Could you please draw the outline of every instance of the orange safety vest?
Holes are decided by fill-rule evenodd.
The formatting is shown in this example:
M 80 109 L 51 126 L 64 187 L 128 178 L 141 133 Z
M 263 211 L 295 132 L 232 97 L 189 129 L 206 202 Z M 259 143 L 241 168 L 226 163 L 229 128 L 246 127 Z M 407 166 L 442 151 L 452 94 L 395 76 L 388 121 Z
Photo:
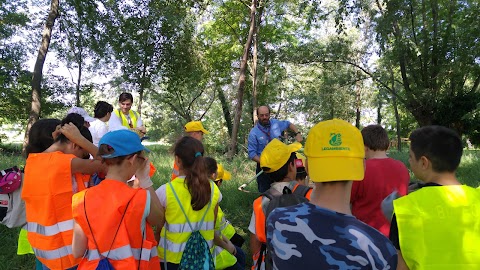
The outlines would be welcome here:
M 174 164 L 171 177 L 171 181 L 172 181 L 179 176 L 179 168 L 175 161 L 174 160 Z
M 147 205 L 151 205 L 148 191 L 141 189 L 134 189 L 123 183 L 115 180 L 105 179 L 98 185 L 89 189 L 85 192 L 79 192 L 73 196 L 72 205 L 73 217 L 80 226 L 87 237 L 87 252 L 79 264 L 79 269 L 96 269 L 100 258 L 95 242 L 95 240 L 103 256 L 107 256 L 114 269 L 137 269 L 140 259 L 140 269 L 160 270 L 160 263 L 157 253 L 157 245 L 152 228 L 146 221 L 145 213 Z M 89 226 L 84 212 L 87 211 Z M 114 239 L 117 228 L 118 232 Z
M 71 205 L 73 193 L 71 166 L 71 162 L 76 156 L 59 152 L 52 152 L 50 153 L 33 153 L 28 156 L 26 163 L 22 194 L 22 199 L 25 201 L 28 239 L 32 247 L 37 258 L 50 269 L 65 269 L 70 268 L 78 264 L 80 260 L 74 258 L 72 253 L 73 221 L 71 209 Z M 78 190 L 86 189 L 82 179 L 77 180 Z

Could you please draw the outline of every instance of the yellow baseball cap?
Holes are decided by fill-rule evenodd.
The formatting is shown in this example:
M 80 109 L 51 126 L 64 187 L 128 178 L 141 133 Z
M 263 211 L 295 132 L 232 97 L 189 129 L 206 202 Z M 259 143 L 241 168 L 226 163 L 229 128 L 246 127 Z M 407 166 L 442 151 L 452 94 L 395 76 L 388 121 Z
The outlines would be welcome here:
M 204 133 L 205 134 L 209 134 L 209 133 L 203 126 L 201 121 L 193 121 L 189 122 L 184 126 L 185 132 L 193 132 L 200 131 Z
M 229 171 L 225 170 L 222 164 L 217 164 L 217 175 L 216 180 L 221 180 L 219 179 L 226 180 L 230 180 L 231 178 L 231 173 Z
M 260 166 L 265 172 L 270 173 L 274 172 L 278 170 L 286 164 L 292 153 L 300 149 L 303 146 L 298 142 L 287 145 L 275 138 L 266 145 L 260 156 Z
M 346 181 L 352 180 L 355 181 L 361 181 L 364 177 L 364 159 L 365 155 L 363 139 L 360 131 L 355 127 L 346 121 L 338 119 L 323 121 L 315 125 L 309 132 L 306 140 L 304 152 L 307 157 L 307 170 L 311 180 L 315 182 Z

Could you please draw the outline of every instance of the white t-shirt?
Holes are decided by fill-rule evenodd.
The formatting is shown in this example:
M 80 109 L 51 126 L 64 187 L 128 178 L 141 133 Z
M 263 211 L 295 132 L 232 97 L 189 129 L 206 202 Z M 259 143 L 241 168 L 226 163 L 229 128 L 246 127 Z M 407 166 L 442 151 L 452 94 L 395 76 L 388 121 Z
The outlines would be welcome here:
M 89 131 L 90 131 L 92 136 L 93 144 L 98 147 L 98 144 L 101 138 L 108 132 L 108 128 L 107 123 L 104 122 L 98 119 L 94 119 L 96 120 L 90 123 Z
M 128 128 L 122 125 L 122 120 L 116 115 L 115 111 L 119 111 L 118 110 L 114 110 L 111 115 L 108 125 L 108 130 L 111 131 L 123 129 L 128 129 Z M 137 122 L 136 128 L 143 126 L 143 122 L 140 115 L 137 113 L 136 112 L 137 117 L 136 124 Z M 122 113 L 121 110 L 120 113 Z

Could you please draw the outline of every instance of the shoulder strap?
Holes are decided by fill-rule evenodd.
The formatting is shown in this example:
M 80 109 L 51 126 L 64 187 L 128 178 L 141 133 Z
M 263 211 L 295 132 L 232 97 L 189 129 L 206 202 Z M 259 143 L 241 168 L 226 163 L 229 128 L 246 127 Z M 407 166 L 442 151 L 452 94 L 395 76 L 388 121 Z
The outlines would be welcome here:
M 281 196 L 283 194 L 281 193 L 274 188 L 273 187 L 269 189 L 262 194 L 262 196 L 264 196 L 268 198 L 270 200 L 271 200 L 275 197 Z
M 171 181 L 170 180 L 169 184 L 171 188 L 176 200 L 180 207 L 188 223 L 191 230 L 194 231 L 194 229 L 190 222 L 186 213 L 174 189 Z M 202 217 L 202 218 L 196 229 L 197 231 L 200 230 L 200 229 L 203 224 L 204 219 L 211 205 L 212 200 L 213 196 L 214 188 L 211 181 L 210 180 L 211 192 L 211 197 L 210 199 L 206 210 Z
M 101 258 L 104 258 L 99 248 L 90 225 L 87 214 L 86 209 L 86 194 L 88 189 L 86 189 L 84 195 L 84 211 L 87 223 L 91 234 L 94 241 L 94 243 Z M 121 225 L 127 209 L 132 199 L 135 197 L 136 193 L 135 191 L 135 193 L 132 197 L 128 202 L 126 206 L 119 224 L 119 226 L 118 226 L 111 244 L 108 251 L 106 258 L 108 258 L 111 248 L 112 247 L 115 240 L 117 234 Z
M 311 188 L 312 187 L 310 187 L 303 185 L 298 184 L 296 188 L 294 189 L 293 193 L 297 195 L 302 197 L 306 197 L 307 194 Z

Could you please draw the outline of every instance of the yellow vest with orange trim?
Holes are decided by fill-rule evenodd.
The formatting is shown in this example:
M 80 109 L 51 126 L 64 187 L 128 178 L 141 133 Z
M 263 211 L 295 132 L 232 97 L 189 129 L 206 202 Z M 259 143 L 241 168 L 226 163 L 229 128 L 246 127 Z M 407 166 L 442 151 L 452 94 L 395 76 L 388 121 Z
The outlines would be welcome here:
M 166 184 L 166 191 L 165 224 L 161 231 L 158 249 L 159 256 L 163 261 L 165 251 L 167 262 L 179 264 L 187 242 L 192 232 L 182 211 L 171 189 L 169 184 Z M 191 203 L 191 196 L 189 191 L 186 186 L 184 177 L 179 177 L 170 182 L 173 186 L 178 197 L 193 227 L 196 227 L 207 210 L 208 204 L 198 211 L 193 210 Z M 211 249 L 213 248 L 213 242 L 215 225 L 214 210 L 219 201 L 220 196 L 220 192 L 217 186 L 211 180 L 209 185 L 213 185 L 213 195 L 211 204 L 204 219 L 202 227 L 199 231 L 206 241 Z
M 129 112 L 129 116 L 131 120 L 132 124 L 132 127 L 129 126 L 127 117 L 118 109 L 113 111 L 118 118 L 122 119 L 121 120 L 122 125 L 126 127 L 127 128 L 137 128 L 137 118 L 138 120 L 137 114 L 135 111 L 131 110 Z
M 467 186 L 456 185 L 452 186 L 431 186 L 422 188 L 393 201 L 398 228 L 399 239 L 402 256 L 410 270 L 463 270 L 480 269 L 480 191 Z
M 28 237 L 30 243 L 37 258 L 50 269 L 65 269 L 70 268 L 78 264 L 80 260 L 74 258 L 72 253 L 73 221 L 71 209 L 71 205 L 73 193 L 71 165 L 71 162 L 76 156 L 59 152 L 53 152 L 49 153 L 33 153 L 29 155 L 26 162 L 24 180 L 22 193 L 22 197 L 25 202 Z M 77 181 L 79 191 L 84 188 L 83 181 Z
M 79 269 L 96 269 L 100 258 L 100 253 L 104 256 L 108 256 L 109 261 L 115 269 L 137 269 L 140 260 L 140 269 L 160 270 L 160 263 L 157 253 L 156 242 L 152 228 L 146 220 L 150 206 L 150 198 L 147 190 L 139 189 L 134 189 L 123 183 L 115 180 L 105 179 L 100 184 L 73 196 L 72 205 L 73 217 L 80 226 L 87 237 L 88 241 L 87 253 L 82 259 L 79 265 Z M 94 239 L 98 245 L 99 252 L 95 244 Z M 118 227 L 118 234 L 114 235 Z M 88 215 L 88 223 L 86 217 Z

